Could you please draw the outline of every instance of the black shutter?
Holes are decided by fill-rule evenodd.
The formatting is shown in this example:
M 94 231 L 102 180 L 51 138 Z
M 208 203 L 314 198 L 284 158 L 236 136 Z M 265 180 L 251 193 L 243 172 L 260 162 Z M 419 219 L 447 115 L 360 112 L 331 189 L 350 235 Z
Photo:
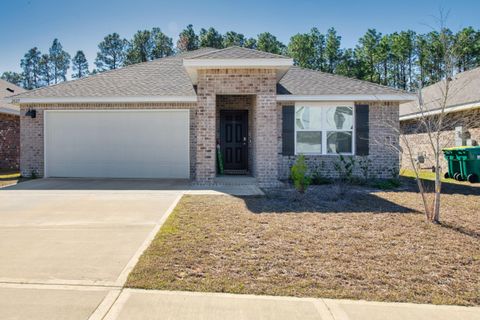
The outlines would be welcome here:
M 369 105 L 355 105 L 355 126 L 356 132 L 355 130 L 356 140 L 356 155 L 365 156 L 369 154 Z
M 295 110 L 294 106 L 284 106 L 282 110 L 282 154 L 285 156 L 289 156 L 294 155 L 294 137 L 295 131 L 294 127 L 295 123 Z

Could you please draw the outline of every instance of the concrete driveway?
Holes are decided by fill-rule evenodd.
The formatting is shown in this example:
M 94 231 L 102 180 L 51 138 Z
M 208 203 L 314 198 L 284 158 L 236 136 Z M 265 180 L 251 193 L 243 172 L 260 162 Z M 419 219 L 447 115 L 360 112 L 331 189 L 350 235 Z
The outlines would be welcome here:
M 113 299 L 140 255 L 154 236 L 167 212 L 172 208 L 183 192 L 184 181 L 121 180 L 87 180 L 46 179 L 21 183 L 15 186 L 0 190 L 0 319 L 87 319 L 103 303 L 108 305 L 109 295 Z

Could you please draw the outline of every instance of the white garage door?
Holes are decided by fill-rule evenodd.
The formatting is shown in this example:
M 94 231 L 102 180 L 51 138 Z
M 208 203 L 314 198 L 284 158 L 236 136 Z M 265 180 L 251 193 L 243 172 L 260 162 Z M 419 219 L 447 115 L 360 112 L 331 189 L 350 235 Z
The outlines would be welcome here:
M 114 110 L 76 111 L 46 111 L 45 116 L 45 163 L 46 177 L 95 177 L 118 178 L 189 178 L 189 110 Z

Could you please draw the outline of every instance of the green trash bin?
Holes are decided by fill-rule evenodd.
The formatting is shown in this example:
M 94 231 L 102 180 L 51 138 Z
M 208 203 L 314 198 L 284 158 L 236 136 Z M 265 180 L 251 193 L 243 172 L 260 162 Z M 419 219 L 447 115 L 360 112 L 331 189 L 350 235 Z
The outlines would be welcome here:
M 460 162 L 457 158 L 457 147 L 453 147 L 455 148 L 447 148 L 443 149 L 444 154 L 446 161 L 447 159 L 448 167 L 448 172 L 445 173 L 445 178 L 457 179 L 456 178 L 457 176 L 461 174 Z
M 456 156 L 459 161 L 460 165 L 461 179 L 463 180 L 467 180 L 472 183 L 479 182 L 480 174 L 480 146 L 473 147 L 466 147 L 458 148 L 456 152 Z

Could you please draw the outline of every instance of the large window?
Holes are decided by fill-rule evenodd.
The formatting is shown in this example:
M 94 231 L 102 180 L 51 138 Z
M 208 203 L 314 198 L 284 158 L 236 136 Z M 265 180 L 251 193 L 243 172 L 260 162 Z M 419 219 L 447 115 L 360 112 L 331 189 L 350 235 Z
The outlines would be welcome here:
M 353 154 L 354 140 L 354 113 L 353 106 L 299 106 L 297 105 L 295 109 L 295 148 L 296 154 Z

